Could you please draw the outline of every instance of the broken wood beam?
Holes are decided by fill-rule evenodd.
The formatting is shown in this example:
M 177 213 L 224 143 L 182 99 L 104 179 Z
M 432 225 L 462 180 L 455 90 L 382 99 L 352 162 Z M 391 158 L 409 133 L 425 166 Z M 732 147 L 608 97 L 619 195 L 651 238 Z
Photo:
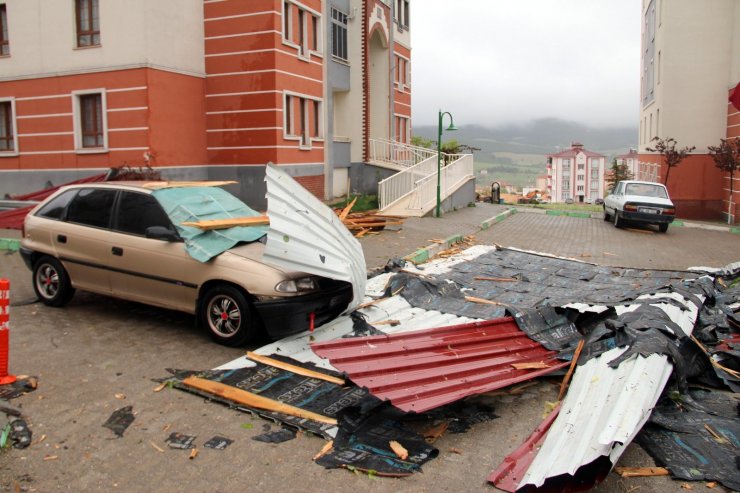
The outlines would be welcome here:
M 623 477 L 641 477 L 664 476 L 670 475 L 669 471 L 665 468 L 659 467 L 616 467 L 615 472 Z
M 253 361 L 301 375 L 322 380 L 342 386 L 346 383 L 343 379 L 294 365 L 252 352 L 247 352 L 247 358 Z
M 241 404 L 257 409 L 281 413 L 332 425 L 338 425 L 337 419 L 329 417 L 288 404 L 261 396 L 244 390 L 221 383 L 212 381 L 198 377 L 192 376 L 183 380 L 183 384 L 191 388 L 195 389 Z
M 262 216 L 256 216 L 209 220 L 197 221 L 189 221 L 181 223 L 184 226 L 194 227 L 206 231 L 220 229 L 226 229 L 234 227 L 264 226 L 270 223 L 268 216 L 264 215 Z

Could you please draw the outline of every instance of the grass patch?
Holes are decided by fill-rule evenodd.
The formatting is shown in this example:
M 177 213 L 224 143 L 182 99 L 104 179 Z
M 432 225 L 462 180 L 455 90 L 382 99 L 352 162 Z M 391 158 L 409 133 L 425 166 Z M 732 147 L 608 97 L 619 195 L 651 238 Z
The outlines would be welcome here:
M 379 209 L 378 199 L 376 195 L 351 195 L 337 202 L 331 203 L 330 202 L 329 207 L 334 208 L 343 208 L 353 200 L 357 198 L 356 202 L 352 208 L 351 212 L 360 212 Z

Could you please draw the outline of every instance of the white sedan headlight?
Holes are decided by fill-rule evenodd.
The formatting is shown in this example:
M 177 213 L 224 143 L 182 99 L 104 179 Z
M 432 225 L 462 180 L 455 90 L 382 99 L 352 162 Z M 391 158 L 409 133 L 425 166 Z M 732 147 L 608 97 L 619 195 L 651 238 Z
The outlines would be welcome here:
M 318 287 L 318 286 L 314 278 L 310 277 L 287 280 L 282 281 L 275 286 L 275 291 L 283 293 L 293 293 L 315 291 Z

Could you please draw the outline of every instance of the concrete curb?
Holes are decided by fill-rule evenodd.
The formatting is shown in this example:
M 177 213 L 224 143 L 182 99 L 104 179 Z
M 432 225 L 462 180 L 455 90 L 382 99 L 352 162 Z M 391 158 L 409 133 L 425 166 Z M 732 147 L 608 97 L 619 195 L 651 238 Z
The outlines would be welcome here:
M 20 241 L 16 239 L 12 239 L 0 238 L 0 251 L 9 251 L 14 252 L 19 250 L 20 246 Z
M 436 243 L 418 250 L 402 258 L 415 264 L 423 263 L 428 261 L 441 251 L 451 248 L 455 244 L 463 242 L 463 234 L 457 234 L 449 237 L 440 243 Z
M 514 214 L 519 210 L 513 207 L 509 209 L 480 223 L 479 230 L 485 230 L 491 227 L 492 225 L 500 222 Z

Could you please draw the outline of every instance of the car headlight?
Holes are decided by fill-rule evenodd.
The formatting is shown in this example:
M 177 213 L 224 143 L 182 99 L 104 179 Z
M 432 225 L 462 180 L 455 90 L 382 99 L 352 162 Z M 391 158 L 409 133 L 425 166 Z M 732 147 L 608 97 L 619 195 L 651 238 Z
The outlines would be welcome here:
M 275 286 L 275 291 L 283 293 L 292 293 L 312 291 L 316 290 L 318 286 L 314 278 L 310 277 L 287 280 L 282 281 Z

